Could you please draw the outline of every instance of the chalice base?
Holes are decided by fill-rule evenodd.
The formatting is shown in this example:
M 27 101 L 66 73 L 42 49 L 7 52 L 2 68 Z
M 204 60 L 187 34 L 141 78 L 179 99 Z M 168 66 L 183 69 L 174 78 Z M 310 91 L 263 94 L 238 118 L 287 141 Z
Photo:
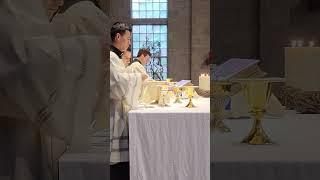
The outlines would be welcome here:
M 227 133 L 231 132 L 231 130 L 228 126 L 227 127 L 223 121 L 218 121 L 218 122 L 214 120 L 213 124 L 212 122 L 212 127 L 211 127 L 213 131 L 217 131 L 216 130 L 221 132 L 223 133 Z
M 187 108 L 191 108 L 196 107 L 193 103 L 191 99 L 188 104 L 186 106 Z
M 253 128 L 247 137 L 243 139 L 241 143 L 243 143 L 251 145 L 271 145 L 275 143 L 269 138 L 262 128 Z
M 213 131 L 217 131 L 215 130 L 222 132 L 223 133 L 227 133 L 232 132 L 230 128 L 226 126 L 223 122 L 220 122 L 219 125 L 215 126 L 212 127 Z

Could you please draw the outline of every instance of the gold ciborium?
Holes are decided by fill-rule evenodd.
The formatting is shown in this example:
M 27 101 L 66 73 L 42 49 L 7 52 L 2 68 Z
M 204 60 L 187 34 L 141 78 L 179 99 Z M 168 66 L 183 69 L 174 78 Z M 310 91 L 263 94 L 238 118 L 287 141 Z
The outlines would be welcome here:
M 193 89 L 199 86 L 184 86 L 186 94 L 187 94 L 189 101 L 187 105 L 186 106 L 187 108 L 191 108 L 196 107 L 193 103 L 192 100 L 194 95 L 194 91 L 196 91 Z
M 231 82 L 223 81 L 213 81 L 211 88 L 210 99 L 210 110 L 212 114 L 212 120 L 210 120 L 210 126 L 212 130 L 217 130 L 221 132 L 231 132 L 231 129 L 225 125 L 223 121 L 225 117 L 225 109 L 227 104 L 230 100 L 230 96 L 229 93 L 231 86 Z
M 252 128 L 248 135 L 243 139 L 241 143 L 253 145 L 264 145 L 273 144 L 273 142 L 268 136 L 265 132 L 262 126 L 262 119 L 264 115 L 265 111 L 265 107 L 269 100 L 271 95 L 271 83 L 276 82 L 282 82 L 285 80 L 281 78 L 256 78 L 252 79 L 236 79 L 232 81 L 236 82 L 240 82 L 242 85 L 244 93 L 247 99 L 248 104 L 251 110 L 250 112 L 254 121 Z

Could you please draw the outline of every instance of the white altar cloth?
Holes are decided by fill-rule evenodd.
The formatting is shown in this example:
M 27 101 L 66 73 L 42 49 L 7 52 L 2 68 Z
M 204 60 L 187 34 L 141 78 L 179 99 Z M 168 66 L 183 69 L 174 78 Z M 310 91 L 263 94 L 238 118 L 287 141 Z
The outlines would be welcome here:
M 200 98 L 194 100 L 194 104 L 198 107 L 192 108 L 186 108 L 187 101 L 181 104 L 175 104 L 170 107 L 143 108 L 129 112 L 130 169 L 130 180 L 209 180 L 210 176 L 210 99 Z

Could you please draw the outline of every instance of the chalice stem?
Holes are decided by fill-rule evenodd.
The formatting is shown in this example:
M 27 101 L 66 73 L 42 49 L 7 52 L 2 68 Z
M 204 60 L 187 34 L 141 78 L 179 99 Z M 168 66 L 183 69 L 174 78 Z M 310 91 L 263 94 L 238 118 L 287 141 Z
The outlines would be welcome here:
M 260 112 L 253 112 L 254 122 L 251 130 L 249 134 L 242 142 L 243 143 L 254 145 L 258 145 L 273 144 L 271 140 L 267 135 L 264 130 L 262 126 L 262 122 L 261 118 L 262 118 L 264 112 L 262 111 L 258 111 Z
M 218 130 L 222 132 L 231 132 L 231 129 L 224 124 L 223 120 L 224 118 L 223 119 L 224 114 L 221 112 L 215 112 L 214 115 L 212 126 L 213 130 L 217 129 Z
M 190 108 L 195 107 L 192 101 L 192 97 L 193 96 L 189 97 L 189 102 L 187 106 L 186 107 Z
M 174 103 L 182 103 L 182 102 L 179 95 L 178 96 L 177 94 L 176 99 Z

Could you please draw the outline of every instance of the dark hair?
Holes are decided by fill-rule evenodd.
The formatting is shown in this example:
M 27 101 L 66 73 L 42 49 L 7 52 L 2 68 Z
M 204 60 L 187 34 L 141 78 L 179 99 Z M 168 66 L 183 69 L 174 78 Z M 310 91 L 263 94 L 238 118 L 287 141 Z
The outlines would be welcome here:
M 128 25 L 124 23 L 120 22 L 117 22 L 113 24 L 111 30 L 111 32 L 110 33 L 112 42 L 114 42 L 115 38 L 117 33 L 119 33 L 121 36 L 125 34 L 126 31 L 132 32 L 132 28 Z
M 146 48 L 141 48 L 143 49 L 140 49 L 137 55 L 137 57 L 140 57 L 142 55 L 147 56 L 145 55 L 149 55 L 151 58 L 151 55 L 150 50 Z

